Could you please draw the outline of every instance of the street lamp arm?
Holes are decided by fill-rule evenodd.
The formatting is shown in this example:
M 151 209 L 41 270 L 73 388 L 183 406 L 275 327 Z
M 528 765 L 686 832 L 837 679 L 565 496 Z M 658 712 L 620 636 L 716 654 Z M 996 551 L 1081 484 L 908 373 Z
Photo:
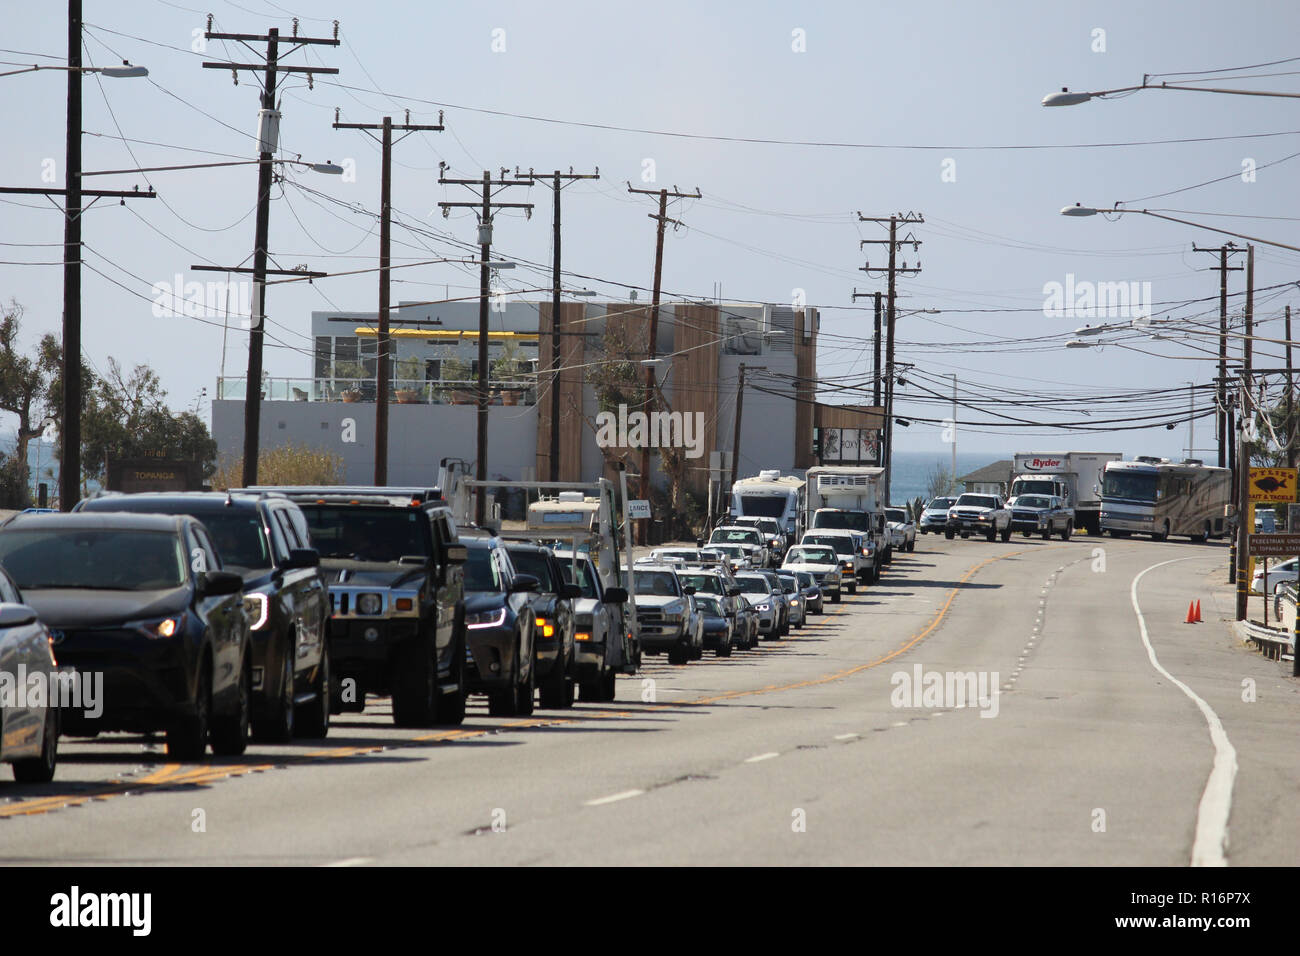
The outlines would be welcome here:
M 1300 247 L 1260 238 L 1244 234 L 1181 219 L 1146 210 L 1114 209 L 1115 213 L 1135 212 L 1176 223 L 1207 230 L 1261 244 L 1300 252 Z
M 1176 90 L 1239 95 L 1287 98 L 1300 98 L 1300 93 L 1289 92 L 1247 90 L 1227 88 L 1211 88 L 1166 84 L 1151 84 L 1145 82 L 1140 85 L 1096 91 L 1071 91 L 1065 88 L 1058 92 L 1046 95 L 1041 102 L 1044 107 L 1077 105 L 1095 98 L 1104 98 L 1110 95 L 1146 90 Z
M 245 165 L 258 165 L 261 160 L 243 160 L 209 163 L 176 165 L 95 171 L 82 171 L 81 176 L 113 175 L 152 172 L 187 170 L 226 167 Z M 285 159 L 272 159 L 272 163 L 296 165 L 310 168 L 316 171 L 328 174 L 342 174 L 342 168 L 330 163 L 313 163 L 299 160 Z

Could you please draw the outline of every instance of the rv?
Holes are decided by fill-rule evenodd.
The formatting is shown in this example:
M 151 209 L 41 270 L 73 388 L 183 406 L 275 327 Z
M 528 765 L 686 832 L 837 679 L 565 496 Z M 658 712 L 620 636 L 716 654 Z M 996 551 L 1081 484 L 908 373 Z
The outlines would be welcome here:
M 775 518 L 790 541 L 797 541 L 803 529 L 802 525 L 805 505 L 805 480 L 794 476 L 782 476 L 778 470 L 763 470 L 755 477 L 745 478 L 735 481 L 732 487 L 731 517 L 766 517 Z
M 1177 464 L 1165 458 L 1141 456 L 1132 461 L 1111 461 L 1106 464 L 1102 475 L 1100 527 L 1114 537 L 1124 537 L 1133 533 L 1148 534 L 1155 540 L 1166 540 L 1170 535 L 1186 536 L 1198 542 L 1221 537 L 1230 532 L 1225 512 L 1231 498 L 1231 473 L 1229 469 L 1204 465 L 1200 460 L 1189 459 Z

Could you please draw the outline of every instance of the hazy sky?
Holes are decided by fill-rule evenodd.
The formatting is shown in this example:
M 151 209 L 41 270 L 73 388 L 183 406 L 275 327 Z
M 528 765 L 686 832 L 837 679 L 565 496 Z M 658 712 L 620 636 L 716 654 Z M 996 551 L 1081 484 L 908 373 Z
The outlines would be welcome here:
M 900 309 L 940 308 L 944 314 L 900 319 L 898 361 L 915 363 L 923 386 L 956 372 L 960 386 L 1085 395 L 1209 382 L 1214 367 L 1184 341 L 1128 341 L 1154 354 L 1061 347 L 1084 320 L 1043 315 L 1046 282 L 1149 282 L 1155 307 L 1218 294 L 1212 257 L 1190 251 L 1228 237 L 1144 217 L 1069 219 L 1057 214 L 1064 204 L 1107 206 L 1225 177 L 1221 183 L 1134 204 L 1297 246 L 1299 158 L 1241 178 L 1244 160 L 1262 166 L 1300 152 L 1300 100 L 1154 91 L 1063 109 L 1042 109 L 1041 96 L 1062 86 L 1094 90 L 1140 83 L 1143 74 L 1236 69 L 1234 87 L 1300 92 L 1299 63 L 1253 67 L 1294 54 L 1300 4 L 1202 2 L 678 3 L 346 4 L 213 0 L 210 7 L 162 0 L 85 0 L 87 62 L 102 66 L 124 58 L 150 68 L 149 79 L 85 79 L 85 170 L 225 161 L 254 156 L 258 87 L 252 75 L 201 69 L 202 60 L 258 60 L 235 43 L 191 50 L 211 9 L 218 31 L 263 33 L 272 26 L 323 37 L 339 18 L 342 45 L 301 50 L 285 62 L 340 67 L 309 90 L 300 74 L 283 81 L 281 156 L 348 164 L 355 181 L 295 170 L 271 206 L 271 249 L 280 266 L 332 271 L 372 268 L 377 250 L 378 148 L 364 133 L 330 129 L 336 106 L 345 120 L 435 122 L 445 108 L 446 132 L 415 134 L 395 148 L 393 255 L 411 261 L 466 255 L 446 240 L 474 241 L 475 219 L 464 211 L 444 221 L 436 203 L 474 198 L 466 188 L 437 185 L 439 160 L 464 179 L 508 167 L 602 172 L 564 190 L 564 267 L 604 281 L 572 279 L 615 299 L 651 282 L 654 239 L 650 197 L 628 195 L 626 186 L 700 188 L 705 198 L 671 207 L 685 225 L 667 237 L 663 285 L 668 294 L 750 301 L 789 302 L 799 289 L 823 312 L 822 375 L 869 374 L 869 301 L 852 302 L 850 294 L 884 287 L 857 267 L 884 262 L 882 247 L 857 247 L 885 232 L 855 216 L 917 210 L 922 275 L 900 280 Z M 84 272 L 84 347 L 91 362 L 152 363 L 179 409 L 214 391 L 223 351 L 222 318 L 155 317 L 153 284 L 224 276 L 189 272 L 190 263 L 237 264 L 252 253 L 256 169 L 240 167 L 91 178 L 86 187 L 121 188 L 152 182 L 162 199 L 98 203 L 85 217 Z M 60 327 L 62 274 L 58 262 L 61 216 L 44 198 L 5 197 L 0 295 L 26 306 L 25 338 Z M 63 186 L 65 82 L 60 72 L 2 77 L 0 183 L 37 186 L 48 169 Z M 274 376 L 309 376 L 309 314 L 314 309 L 375 309 L 374 272 L 270 288 L 267 369 Z M 961 451 L 1067 447 L 1176 455 L 1187 441 L 1180 430 L 1079 434 L 1037 429 L 958 433 Z M 62 3 L 10 4 L 0 60 L 52 63 L 67 52 Z M 549 264 L 551 191 L 519 187 L 501 198 L 538 203 L 531 221 L 512 211 L 497 216 L 495 254 Z M 394 301 L 475 294 L 477 270 L 439 263 L 395 272 Z M 1261 246 L 1256 259 L 1257 289 L 1300 279 L 1300 254 Z M 1259 294 L 1260 334 L 1281 337 L 1281 307 L 1300 300 L 1297 287 Z M 898 434 L 900 450 L 941 449 L 940 426 L 916 424 Z M 898 414 L 940 419 L 947 408 L 912 401 L 913 387 L 899 389 Z M 247 339 L 235 328 L 226 337 L 226 373 L 243 374 Z M 839 144 L 835 146 L 762 144 L 662 135 L 653 131 Z M 518 269 L 507 276 L 517 290 L 549 285 L 549 272 Z M 1085 144 L 1196 139 L 1212 141 L 1084 149 Z M 1211 458 L 1212 422 L 1198 420 L 1196 446 Z M 1212 301 L 1172 309 L 1180 317 L 1216 311 Z

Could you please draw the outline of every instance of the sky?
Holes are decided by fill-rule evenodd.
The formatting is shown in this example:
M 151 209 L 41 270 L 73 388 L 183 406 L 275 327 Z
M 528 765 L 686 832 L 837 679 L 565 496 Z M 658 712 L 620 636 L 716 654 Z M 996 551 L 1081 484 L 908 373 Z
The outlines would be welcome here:
M 1135 86 L 1145 75 L 1224 70 L 1194 78 L 1204 85 L 1300 93 L 1300 61 L 1262 66 L 1294 53 L 1300 10 L 1294 2 L 1031 2 L 638 4 L 568 2 L 437 5 L 389 0 L 352 4 L 211 0 L 210 7 L 164 0 L 85 0 L 87 64 L 144 64 L 148 79 L 85 78 L 83 169 L 106 170 L 253 159 L 259 90 L 253 74 L 201 68 L 203 60 L 257 62 L 264 47 L 200 40 L 210 10 L 216 31 L 264 34 L 270 27 L 328 38 L 337 17 L 341 45 L 301 48 L 282 62 L 339 68 L 339 75 L 282 80 L 280 157 L 344 165 L 341 178 L 289 166 L 270 208 L 270 249 L 279 267 L 335 272 L 374 269 L 378 250 L 379 147 L 361 131 L 330 129 L 337 107 L 342 121 L 436 123 L 441 109 L 446 131 L 413 134 L 393 148 L 394 264 L 466 256 L 477 222 L 465 209 L 443 219 L 437 203 L 475 198 L 466 187 L 438 184 L 440 161 L 454 178 L 480 178 L 484 169 L 601 171 L 563 190 L 563 253 L 568 285 L 618 300 L 653 281 L 654 200 L 627 187 L 699 190 L 704 198 L 675 202 L 664 254 L 664 295 L 789 303 L 799 296 L 822 312 L 819 375 L 837 385 L 870 386 L 871 301 L 852 296 L 885 288 L 879 274 L 859 267 L 884 265 L 883 227 L 857 218 L 914 212 L 925 218 L 905 230 L 922 243 L 899 254 L 921 274 L 898 278 L 898 361 L 914 366 L 896 398 L 898 450 L 947 452 L 943 419 L 955 374 L 961 401 L 1071 399 L 1052 419 L 1078 423 L 1187 409 L 1189 382 L 1203 387 L 1193 401 L 1206 412 L 1215 339 L 1185 329 L 1160 340 L 1131 330 L 1103 348 L 1064 349 L 1078 326 L 1129 320 L 1046 315 L 1049 283 L 1148 283 L 1156 320 L 1217 317 L 1217 257 L 1191 251 L 1230 237 L 1141 215 L 1061 217 L 1063 205 L 1128 205 L 1297 246 L 1300 101 L 1155 89 L 1067 108 L 1043 109 L 1046 92 Z M 92 365 L 150 363 L 176 407 L 207 411 L 219 376 L 244 373 L 248 335 L 216 315 L 155 315 L 159 284 L 226 278 L 189 265 L 243 263 L 252 251 L 257 169 L 243 166 L 89 177 L 86 188 L 123 189 L 153 184 L 158 200 L 101 201 L 84 215 L 83 348 Z M 61 327 L 60 213 L 43 197 L 3 197 L 0 299 L 22 303 L 25 342 Z M 65 78 L 51 70 L 0 77 L 0 183 L 63 186 Z M 956 435 L 961 452 L 1074 449 L 1182 456 L 1188 429 L 1096 430 L 992 426 L 1041 416 L 1038 405 L 960 407 Z M 266 368 L 271 376 L 310 376 L 310 312 L 376 308 L 377 276 L 371 271 L 269 288 Z M 497 214 L 493 254 L 521 262 L 504 283 L 515 291 L 549 287 L 551 190 L 513 186 L 499 199 L 538 204 L 531 220 L 515 209 Z M 62 3 L 10 5 L 0 46 L 7 70 L 66 57 L 66 22 Z M 1258 245 L 1255 262 L 1257 335 L 1282 338 L 1281 308 L 1300 303 L 1300 253 Z M 437 262 L 394 272 L 393 301 L 476 295 L 475 267 Z M 1195 421 L 1197 456 L 1214 459 L 1212 418 Z M 1281 366 L 1281 346 L 1257 342 L 1256 366 Z M 861 401 L 861 393 L 838 390 L 823 400 Z M 1232 272 L 1229 290 L 1242 291 L 1245 273 Z

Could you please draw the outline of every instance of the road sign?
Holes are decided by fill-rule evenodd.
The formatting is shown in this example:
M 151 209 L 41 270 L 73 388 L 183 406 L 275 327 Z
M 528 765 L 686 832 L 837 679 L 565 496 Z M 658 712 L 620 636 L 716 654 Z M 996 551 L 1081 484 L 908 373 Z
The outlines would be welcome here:
M 635 500 L 628 500 L 627 507 L 627 515 L 629 519 L 649 519 L 651 515 L 650 505 L 648 500 Z
M 1250 471 L 1249 494 L 1250 500 L 1256 502 L 1279 502 L 1288 503 L 1296 501 L 1296 488 L 1297 468 L 1258 468 L 1252 467 Z
M 1248 539 L 1248 548 L 1251 555 L 1259 557 L 1293 557 L 1300 554 L 1300 533 L 1277 533 L 1275 534 L 1249 534 Z

